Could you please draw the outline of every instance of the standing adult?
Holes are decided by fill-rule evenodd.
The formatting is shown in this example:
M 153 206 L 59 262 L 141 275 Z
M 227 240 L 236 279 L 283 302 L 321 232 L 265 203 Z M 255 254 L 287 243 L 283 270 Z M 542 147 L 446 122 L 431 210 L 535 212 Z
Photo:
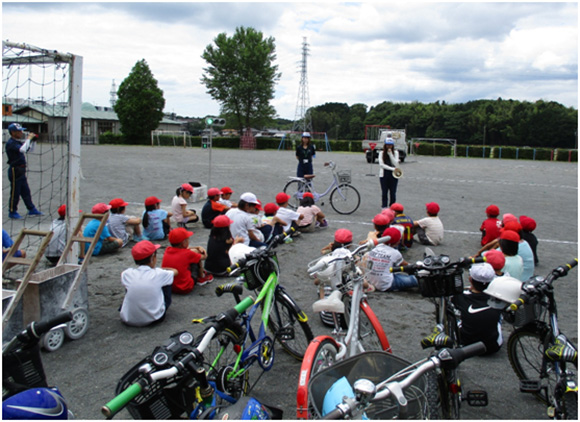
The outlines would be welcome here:
M 399 154 L 395 147 L 394 141 L 392 137 L 392 133 L 388 131 L 383 150 L 379 152 L 378 160 L 380 168 L 380 181 L 382 193 L 382 208 L 387 208 L 396 202 L 396 194 L 398 179 L 393 176 L 393 172 L 399 165 Z
M 8 126 L 10 137 L 5 148 L 8 159 L 8 177 L 10 184 L 9 211 L 9 218 L 14 219 L 20 219 L 23 217 L 17 212 L 20 196 L 22 198 L 28 210 L 28 216 L 40 216 L 44 214 L 37 209 L 32 201 L 31 194 L 26 175 L 26 160 L 25 153 L 33 150 L 36 142 L 32 140 L 36 135 L 30 131 L 26 140 L 22 140 L 24 136 L 24 129 L 19 123 L 13 123 Z
M 308 132 L 303 132 L 300 145 L 297 146 L 296 151 L 296 157 L 298 161 L 297 173 L 297 177 L 302 177 L 313 174 L 313 170 L 312 159 L 315 155 L 316 151 L 314 145 L 311 144 L 311 134 Z

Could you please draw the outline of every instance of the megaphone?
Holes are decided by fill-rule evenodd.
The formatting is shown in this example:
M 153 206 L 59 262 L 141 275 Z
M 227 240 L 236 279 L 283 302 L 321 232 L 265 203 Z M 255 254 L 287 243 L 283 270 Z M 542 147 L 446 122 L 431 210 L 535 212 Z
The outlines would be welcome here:
M 403 170 L 397 167 L 393 172 L 393 177 L 398 179 L 402 177 L 403 175 Z

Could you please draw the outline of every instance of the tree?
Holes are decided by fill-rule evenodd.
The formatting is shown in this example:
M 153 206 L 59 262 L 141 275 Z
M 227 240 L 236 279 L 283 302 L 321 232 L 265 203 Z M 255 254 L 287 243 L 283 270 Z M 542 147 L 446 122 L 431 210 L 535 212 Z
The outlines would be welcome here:
M 270 122 L 276 115 L 275 108 L 269 104 L 274 97 L 274 90 L 275 84 L 280 78 L 281 74 L 277 72 L 278 66 L 272 64 L 276 58 L 274 38 L 270 37 L 265 40 L 262 33 L 252 28 L 237 27 L 234 35 L 230 38 L 224 33 L 219 34 L 214 40 L 215 46 L 208 44 L 201 57 L 210 65 L 204 71 L 201 80 L 211 97 L 219 102 L 221 107 L 221 112 L 234 115 L 240 132 L 245 128 L 261 126 Z
M 157 81 L 154 77 L 146 61 L 143 59 L 135 64 L 129 75 L 120 85 L 117 94 L 118 99 L 114 107 L 121 125 L 121 130 L 126 139 L 127 143 L 134 144 L 141 144 L 149 142 L 151 131 L 157 129 L 163 117 L 163 109 L 165 105 L 165 100 L 163 96 L 163 92 L 158 86 Z

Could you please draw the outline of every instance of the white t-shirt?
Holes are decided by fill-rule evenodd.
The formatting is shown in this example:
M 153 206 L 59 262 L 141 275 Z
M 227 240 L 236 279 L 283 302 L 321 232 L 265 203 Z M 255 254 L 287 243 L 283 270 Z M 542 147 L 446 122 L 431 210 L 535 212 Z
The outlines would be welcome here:
M 60 257 L 62 254 L 66 245 L 67 232 L 66 231 L 66 224 L 65 220 L 56 219 L 52 221 L 51 230 L 53 234 L 45 253 L 45 256 L 50 257 Z
M 129 234 L 126 229 L 126 224 L 130 217 L 124 214 L 115 213 L 117 214 L 111 213 L 107 221 L 108 226 L 112 236 L 121 239 L 124 247 L 129 241 Z
M 250 240 L 249 236 L 248 231 L 255 228 L 253 218 L 255 215 L 250 214 L 237 208 L 232 208 L 225 214 L 233 221 L 230 226 L 230 231 L 233 238 L 239 236 L 243 238 L 245 245 L 249 245 Z
M 172 200 L 171 206 L 172 210 L 172 219 L 178 223 L 183 222 L 184 219 L 181 205 L 183 204 L 187 206 L 187 202 L 183 197 L 179 196 L 175 196 Z
M 443 239 L 444 235 L 444 228 L 442 223 L 438 216 L 432 217 L 429 216 L 419 220 L 418 222 L 419 226 L 425 230 L 425 234 L 429 240 L 433 245 L 437 245 L 441 243 Z
M 366 280 L 375 286 L 378 291 L 386 291 L 391 287 L 393 280 L 393 275 L 388 268 L 395 266 L 399 266 L 403 260 L 403 258 L 400 252 L 390 246 L 383 244 L 379 244 L 372 250 L 365 255 L 367 268 Z
M 301 215 L 297 212 L 292 210 L 286 207 L 280 207 L 277 212 L 276 215 L 278 217 L 283 221 L 287 223 L 287 224 L 288 225 L 284 226 L 283 231 L 286 232 L 290 229 L 292 221 L 297 221 L 300 216 Z
M 157 320 L 162 317 L 165 311 L 164 294 L 163 296 L 162 287 L 173 283 L 173 272 L 159 268 L 154 269 L 146 265 L 142 265 L 137 268 L 130 268 L 124 271 L 121 276 L 122 285 L 127 289 L 120 313 L 121 320 L 128 325 L 135 326 L 145 326 Z

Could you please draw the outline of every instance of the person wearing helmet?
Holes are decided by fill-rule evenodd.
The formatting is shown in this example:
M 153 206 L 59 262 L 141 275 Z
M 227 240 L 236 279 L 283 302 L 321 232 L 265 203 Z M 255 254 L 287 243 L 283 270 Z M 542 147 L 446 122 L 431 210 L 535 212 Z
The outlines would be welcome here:
M 395 144 L 392 137 L 392 133 L 388 132 L 384 144 L 384 148 L 379 152 L 378 161 L 380 168 L 379 177 L 380 175 L 380 184 L 382 192 L 382 208 L 387 208 L 391 205 L 396 202 L 396 194 L 398 182 L 398 179 L 393 176 L 393 172 L 399 165 L 399 153 L 395 148 Z
M 311 142 L 311 135 L 309 132 L 305 132 L 302 134 L 301 143 L 296 148 L 296 157 L 298 161 L 297 172 L 297 177 L 302 177 L 313 174 L 312 158 L 315 157 L 315 146 Z

